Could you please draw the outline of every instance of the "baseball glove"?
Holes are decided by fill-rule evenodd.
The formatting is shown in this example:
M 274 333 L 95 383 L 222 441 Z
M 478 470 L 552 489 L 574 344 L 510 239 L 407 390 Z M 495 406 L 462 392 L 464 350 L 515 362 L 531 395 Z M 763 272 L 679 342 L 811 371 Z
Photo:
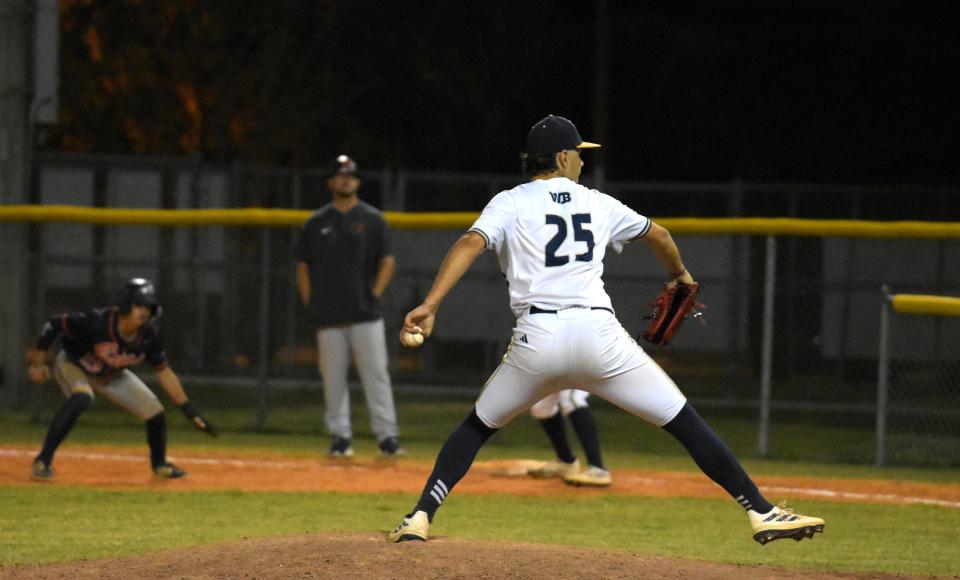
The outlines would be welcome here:
M 669 343 L 677 333 L 682 322 L 688 318 L 701 317 L 699 310 L 705 307 L 695 301 L 700 287 L 698 283 L 686 284 L 678 282 L 674 285 L 667 284 L 650 305 L 652 310 L 651 315 L 644 318 L 650 320 L 647 328 L 641 337 L 646 341 L 661 346 Z

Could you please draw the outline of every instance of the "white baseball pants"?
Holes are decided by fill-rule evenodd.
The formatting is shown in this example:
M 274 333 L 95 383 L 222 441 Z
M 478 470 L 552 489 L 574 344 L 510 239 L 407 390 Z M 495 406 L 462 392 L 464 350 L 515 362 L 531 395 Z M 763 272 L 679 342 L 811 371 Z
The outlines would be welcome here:
M 687 400 L 672 380 L 640 347 L 610 311 L 585 308 L 567 308 L 555 313 L 525 314 L 518 318 L 511 343 L 501 363 L 488 380 L 476 403 L 477 415 L 489 427 L 498 429 L 505 426 L 515 417 L 548 395 L 573 387 L 590 392 L 657 426 L 663 426 L 675 417 Z
M 544 420 L 554 416 L 558 411 L 567 416 L 577 409 L 588 407 L 587 399 L 589 396 L 589 392 L 579 389 L 564 389 L 564 390 L 548 395 L 533 405 L 530 410 L 533 417 L 539 420 Z

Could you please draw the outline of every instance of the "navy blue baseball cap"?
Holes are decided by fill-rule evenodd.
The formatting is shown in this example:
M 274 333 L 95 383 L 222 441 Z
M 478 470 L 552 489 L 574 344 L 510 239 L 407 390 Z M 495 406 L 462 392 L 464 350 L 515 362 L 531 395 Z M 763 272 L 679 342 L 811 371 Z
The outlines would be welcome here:
M 340 174 L 358 175 L 358 168 L 356 162 L 350 157 L 346 155 L 340 155 L 334 160 L 333 175 Z
M 575 125 L 569 120 L 563 117 L 550 115 L 533 125 L 528 134 L 526 144 L 526 153 L 554 153 L 567 150 L 591 148 L 600 148 L 600 144 L 583 141 Z

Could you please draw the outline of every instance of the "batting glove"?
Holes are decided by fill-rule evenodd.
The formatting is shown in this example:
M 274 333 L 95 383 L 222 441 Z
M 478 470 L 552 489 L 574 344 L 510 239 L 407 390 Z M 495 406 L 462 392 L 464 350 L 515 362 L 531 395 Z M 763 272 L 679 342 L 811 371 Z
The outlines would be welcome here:
M 199 429 L 211 436 L 215 437 L 219 435 L 219 431 L 207 420 L 201 415 L 197 407 L 189 400 L 182 405 L 181 404 L 181 409 L 187 418 Z

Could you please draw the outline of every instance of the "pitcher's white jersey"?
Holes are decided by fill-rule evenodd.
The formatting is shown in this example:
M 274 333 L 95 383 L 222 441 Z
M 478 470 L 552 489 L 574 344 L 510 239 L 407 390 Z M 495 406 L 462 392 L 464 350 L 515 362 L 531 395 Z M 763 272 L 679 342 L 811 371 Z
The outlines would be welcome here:
M 470 230 L 481 234 L 486 240 L 487 248 L 496 251 L 501 269 L 508 281 L 511 307 L 517 316 L 531 306 L 546 309 L 560 309 L 577 306 L 613 308 L 603 286 L 603 259 L 608 245 L 618 252 L 622 250 L 623 244 L 647 234 L 651 221 L 606 194 L 585 187 L 562 176 L 551 179 L 531 181 L 500 193 L 490 201 Z

